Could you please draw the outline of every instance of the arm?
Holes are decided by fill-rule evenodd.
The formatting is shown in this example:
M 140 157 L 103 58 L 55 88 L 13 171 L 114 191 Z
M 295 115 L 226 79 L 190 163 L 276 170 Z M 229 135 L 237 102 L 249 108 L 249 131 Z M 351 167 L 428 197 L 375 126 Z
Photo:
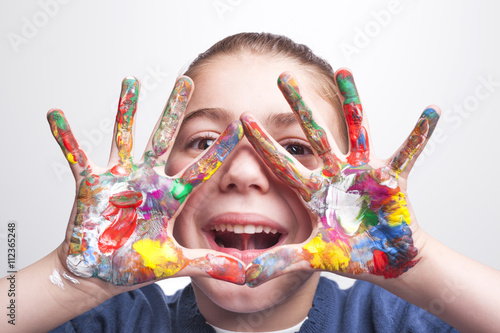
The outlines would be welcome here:
M 366 278 L 366 280 L 378 285 L 409 302 L 437 316 L 462 332 L 496 332 L 500 326 L 500 320 L 497 315 L 500 308 L 500 272 L 463 255 L 441 243 L 424 232 L 420 230 L 418 247 L 421 260 L 415 267 L 396 279 L 383 279 L 372 276 Z
M 194 250 L 181 247 L 172 236 L 173 223 L 185 200 L 197 186 L 209 179 L 242 137 L 242 128 L 238 122 L 231 123 L 214 144 L 192 164 L 173 177 L 164 174 L 164 165 L 194 86 L 188 77 L 179 78 L 142 159 L 137 161 L 132 157 L 133 129 L 140 83 L 133 77 L 128 77 L 123 80 L 110 160 L 107 167 L 103 168 L 94 165 L 79 146 L 62 111 L 58 110 L 49 110 L 48 119 L 52 132 L 69 163 L 75 177 L 77 191 L 64 242 L 53 252 L 46 257 L 21 271 L 15 276 L 18 306 L 15 327 L 2 320 L 0 324 L 1 332 L 20 328 L 24 331 L 43 331 L 51 329 L 88 310 L 117 294 L 172 276 L 208 276 L 240 284 L 244 283 L 244 267 L 237 259 L 209 250 Z M 0 281 L 1 290 L 7 290 L 11 281 L 6 277 Z M 6 292 L 2 292 L 2 297 L 8 302 Z
M 437 124 L 440 110 L 432 105 L 423 112 L 410 136 L 393 157 L 387 160 L 378 160 L 370 149 L 369 136 L 360 101 L 351 73 L 344 69 L 336 73 L 337 84 L 344 100 L 344 112 L 349 130 L 350 150 L 348 156 L 337 156 L 331 152 L 332 135 L 321 127 L 321 117 L 313 115 L 300 94 L 299 88 L 293 75 L 285 73 L 280 76 L 279 86 L 297 117 L 312 147 L 322 162 L 317 170 L 308 170 L 284 151 L 261 127 L 249 114 L 242 118 L 246 135 L 264 160 L 277 176 L 294 188 L 302 197 L 305 205 L 318 220 L 318 225 L 308 240 L 301 244 L 278 247 L 259 256 L 247 270 L 247 282 L 253 287 L 282 274 L 295 270 L 321 270 L 335 272 L 346 276 L 369 281 L 383 287 L 404 299 L 431 312 L 461 330 L 487 331 L 500 326 L 492 313 L 500 306 L 499 272 L 475 262 L 451 250 L 430 237 L 419 227 L 406 194 L 406 180 L 411 169 Z

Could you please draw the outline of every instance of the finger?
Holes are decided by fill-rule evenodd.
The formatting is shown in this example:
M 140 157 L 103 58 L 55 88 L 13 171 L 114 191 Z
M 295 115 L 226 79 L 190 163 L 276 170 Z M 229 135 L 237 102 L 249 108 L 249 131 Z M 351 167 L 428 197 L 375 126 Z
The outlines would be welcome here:
M 243 130 L 240 121 L 232 121 L 215 142 L 208 149 L 201 157 L 187 168 L 179 178 L 175 179 L 175 184 L 172 193 L 174 197 L 182 203 L 196 186 L 209 179 L 217 170 L 228 155 L 241 140 L 243 136 Z
M 84 151 L 80 147 L 72 132 L 63 112 L 57 109 L 52 109 L 48 111 L 47 117 L 53 136 L 58 143 L 65 157 L 69 162 L 71 169 L 74 174 L 81 174 L 85 169 L 89 168 L 89 161 Z
M 301 166 L 292 156 L 283 151 L 281 146 L 263 130 L 256 120 L 249 114 L 243 114 L 241 119 L 246 136 L 254 148 L 275 175 L 293 188 L 297 190 L 306 201 L 310 201 L 313 192 L 321 187 L 322 183 L 317 178 L 313 177 L 308 178 L 302 175 L 312 172 Z
M 282 246 L 271 251 L 267 251 L 263 254 L 257 257 L 246 270 L 246 284 L 251 287 L 256 287 L 270 280 L 293 271 L 303 270 L 307 271 L 311 271 L 312 269 L 307 256 L 300 245 L 288 245 L 286 246 Z
M 295 78 L 291 73 L 286 72 L 281 74 L 278 80 L 278 85 L 288 103 L 298 117 L 300 125 L 313 148 L 321 158 L 326 153 L 332 151 L 328 140 L 327 135 L 323 128 L 314 121 L 311 111 L 303 100 L 299 90 L 299 88 Z
M 134 119 L 137 108 L 137 104 L 139 93 L 139 82 L 135 77 L 129 76 L 122 80 L 122 87 L 115 124 L 114 132 L 113 136 L 114 140 L 111 151 L 109 165 L 114 165 L 118 164 L 121 166 L 120 170 L 114 170 L 119 172 L 127 174 L 130 170 L 132 163 L 133 135 Z
M 216 279 L 241 285 L 245 283 L 245 268 L 242 262 L 232 257 L 222 255 L 214 251 L 210 251 L 207 255 L 190 261 L 188 266 L 195 268 Z M 189 273 L 189 276 L 198 275 L 197 272 Z M 192 250 L 196 252 L 200 250 Z
M 146 154 L 150 154 L 153 159 L 157 159 L 163 161 L 167 160 L 168 152 L 171 147 L 178 129 L 178 126 L 183 118 L 185 110 L 192 93 L 194 90 L 194 85 L 192 81 L 189 77 L 183 76 L 177 80 L 169 99 L 164 109 L 161 117 L 146 149 Z
M 436 126 L 440 116 L 440 111 L 438 107 L 434 106 L 429 106 L 422 114 L 410 135 L 400 149 L 395 155 L 390 163 L 390 166 L 395 173 L 399 175 L 405 171 L 409 172 L 410 171 L 418 156 L 422 151 L 433 132 Z
M 336 82 L 340 92 L 344 99 L 343 107 L 346 120 L 348 126 L 350 143 L 350 153 L 347 159 L 350 164 L 354 166 L 357 166 L 365 164 L 369 161 L 369 140 L 366 129 L 363 124 L 363 110 L 354 80 L 351 72 L 346 69 L 341 69 L 335 73 Z
M 302 270 L 303 271 L 318 270 L 336 272 L 344 272 L 348 270 L 351 259 L 351 247 L 345 240 L 338 236 L 338 231 L 334 229 L 320 229 L 319 232 L 301 244 L 289 245 L 278 247 L 261 255 L 254 260 L 251 266 L 247 268 L 246 280 L 248 285 L 253 287 L 278 276 L 294 271 Z
M 227 281 L 238 284 L 243 284 L 245 281 L 245 270 L 242 262 L 233 257 L 227 256 L 212 250 L 188 249 L 182 247 L 173 239 L 169 237 L 163 241 L 147 239 L 139 239 L 133 246 L 134 250 L 141 256 L 142 262 L 145 268 L 150 269 L 150 273 L 154 274 L 153 279 L 161 279 L 176 276 L 210 276 L 220 280 Z

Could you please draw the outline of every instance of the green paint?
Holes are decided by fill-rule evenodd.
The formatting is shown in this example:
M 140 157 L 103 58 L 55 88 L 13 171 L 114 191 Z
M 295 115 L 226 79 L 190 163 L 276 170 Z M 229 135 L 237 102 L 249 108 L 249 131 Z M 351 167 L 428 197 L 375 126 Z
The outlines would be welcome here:
M 191 192 L 193 190 L 193 186 L 191 183 L 183 184 L 179 179 L 175 179 L 171 192 L 173 197 L 176 199 L 182 204 L 187 197 Z
M 352 75 L 349 75 L 345 76 L 341 74 L 340 73 L 337 77 L 337 82 L 339 89 L 345 100 L 344 104 L 348 104 L 353 103 L 357 105 L 357 104 L 361 104 L 355 84 Z

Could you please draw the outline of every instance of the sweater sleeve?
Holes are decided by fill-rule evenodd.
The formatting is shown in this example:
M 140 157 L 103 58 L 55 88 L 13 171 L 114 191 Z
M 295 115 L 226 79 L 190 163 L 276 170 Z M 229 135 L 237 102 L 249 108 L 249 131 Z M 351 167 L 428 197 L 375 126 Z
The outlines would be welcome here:
M 166 296 L 161 288 L 156 283 L 143 288 L 117 295 L 91 310 L 63 324 L 50 332 L 122 332 L 126 333 L 139 332 L 214 332 L 199 312 L 191 285 L 182 290 L 177 291 L 173 296 Z

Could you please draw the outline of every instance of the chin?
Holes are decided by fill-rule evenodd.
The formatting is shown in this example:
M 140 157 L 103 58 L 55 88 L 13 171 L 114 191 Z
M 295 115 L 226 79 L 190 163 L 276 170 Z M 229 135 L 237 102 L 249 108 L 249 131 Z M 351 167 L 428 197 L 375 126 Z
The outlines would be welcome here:
M 289 300 L 291 296 L 295 294 L 314 273 L 310 272 L 297 272 L 284 275 L 269 281 L 257 287 L 252 288 L 246 285 L 237 285 L 227 282 L 204 277 L 193 277 L 192 281 L 198 303 L 214 303 L 211 305 L 223 310 L 234 313 L 252 313 L 266 311 L 272 311 L 273 307 Z

